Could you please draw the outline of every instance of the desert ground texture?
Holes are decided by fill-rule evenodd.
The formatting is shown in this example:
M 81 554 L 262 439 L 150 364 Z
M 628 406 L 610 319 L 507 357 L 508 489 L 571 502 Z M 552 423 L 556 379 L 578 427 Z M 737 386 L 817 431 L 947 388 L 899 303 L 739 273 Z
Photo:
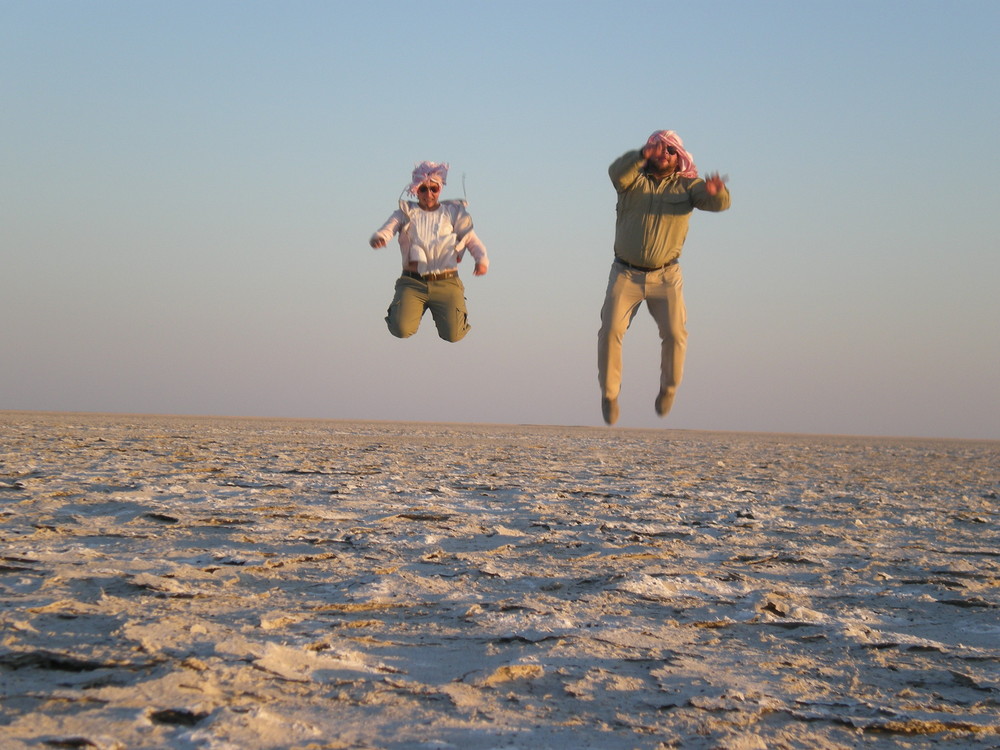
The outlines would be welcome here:
M 532 426 L 361 422 L 0 412 L 0 748 L 243 750 L 258 748 L 340 749 L 687 748 L 691 749 L 1000 748 L 1000 442 Z

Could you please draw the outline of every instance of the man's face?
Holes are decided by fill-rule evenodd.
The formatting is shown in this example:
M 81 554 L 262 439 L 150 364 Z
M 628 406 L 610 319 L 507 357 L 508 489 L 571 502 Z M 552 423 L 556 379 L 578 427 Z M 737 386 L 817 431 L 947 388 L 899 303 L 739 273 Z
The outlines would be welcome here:
M 673 146 L 666 146 L 662 144 L 658 144 L 649 156 L 647 160 L 647 166 L 650 171 L 658 175 L 663 175 L 672 174 L 677 168 L 678 162 L 678 158 L 676 150 Z
M 433 210 L 437 208 L 439 204 L 439 197 L 441 186 L 435 182 L 424 182 L 419 187 L 417 191 L 418 203 L 421 208 L 425 210 Z

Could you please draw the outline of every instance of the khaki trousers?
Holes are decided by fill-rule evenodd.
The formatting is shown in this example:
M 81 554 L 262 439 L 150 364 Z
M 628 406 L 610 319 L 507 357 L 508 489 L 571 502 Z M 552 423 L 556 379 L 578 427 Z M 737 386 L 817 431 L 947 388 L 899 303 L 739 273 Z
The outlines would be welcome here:
M 686 313 L 683 297 L 683 280 L 680 266 L 676 264 L 655 271 L 643 272 L 613 262 L 601 317 L 601 326 L 598 336 L 598 376 L 603 398 L 616 399 L 620 392 L 622 376 L 622 345 L 625 332 L 629 327 L 643 301 L 658 326 L 661 345 L 660 391 L 673 397 L 682 379 L 687 340 Z
M 472 326 L 468 325 L 464 286 L 457 275 L 450 278 L 433 281 L 425 281 L 406 276 L 398 277 L 395 286 L 395 294 L 385 318 L 390 333 L 399 338 L 406 338 L 416 333 L 424 312 L 430 309 L 440 338 L 450 342 L 456 342 L 462 339 Z

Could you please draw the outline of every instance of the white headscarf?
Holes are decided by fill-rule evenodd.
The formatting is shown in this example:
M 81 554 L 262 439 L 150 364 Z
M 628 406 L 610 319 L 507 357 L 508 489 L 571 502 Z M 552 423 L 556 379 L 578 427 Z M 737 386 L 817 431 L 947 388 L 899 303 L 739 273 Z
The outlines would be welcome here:
M 410 185 L 406 188 L 406 192 L 412 195 L 415 195 L 420 185 L 426 182 L 435 182 L 442 186 L 446 185 L 447 174 L 449 167 L 449 163 L 437 163 L 429 161 L 424 161 L 415 165 L 413 172 Z

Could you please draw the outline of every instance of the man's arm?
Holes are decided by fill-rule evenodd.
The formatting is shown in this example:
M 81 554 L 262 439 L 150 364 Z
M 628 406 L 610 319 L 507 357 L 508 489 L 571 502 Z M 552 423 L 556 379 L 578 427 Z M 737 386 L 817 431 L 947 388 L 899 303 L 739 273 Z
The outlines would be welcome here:
M 725 184 L 725 178 L 721 177 L 716 173 L 712 173 L 703 179 L 696 179 L 691 185 L 689 189 L 693 205 L 700 210 L 713 211 L 717 212 L 727 210 L 731 204 L 731 197 L 728 189 Z
M 466 248 L 476 261 L 474 275 L 481 276 L 487 273 L 489 265 L 487 251 L 485 246 L 474 231 L 472 218 L 463 205 L 457 205 L 453 221 L 453 227 L 459 240 L 458 247 L 458 261 L 460 262 Z
M 369 243 L 371 247 L 376 249 L 384 247 L 404 223 L 405 217 L 400 210 L 396 210 L 383 225 L 380 229 L 375 232 L 370 239 Z
M 633 150 L 626 153 L 614 161 L 609 168 L 609 175 L 617 192 L 622 192 L 630 187 L 638 177 L 646 160 L 641 150 Z
M 474 231 L 470 231 L 464 239 L 465 249 L 468 249 L 476 262 L 474 271 L 474 275 L 479 276 L 485 275 L 488 271 L 489 263 L 486 247 L 478 237 Z

